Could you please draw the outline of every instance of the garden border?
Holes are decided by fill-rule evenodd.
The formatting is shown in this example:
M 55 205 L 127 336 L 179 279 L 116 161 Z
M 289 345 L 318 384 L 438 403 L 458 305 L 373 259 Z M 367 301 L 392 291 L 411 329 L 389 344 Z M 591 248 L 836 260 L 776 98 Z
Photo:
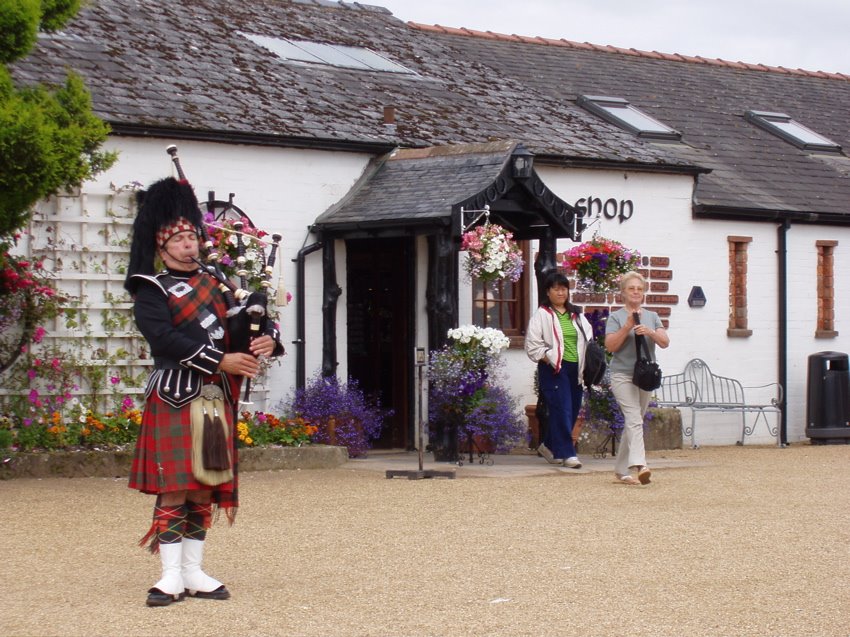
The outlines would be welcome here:
M 19 478 L 65 478 L 98 477 L 126 478 L 129 474 L 133 454 L 133 450 L 117 451 L 103 451 L 79 450 L 75 451 L 53 451 L 20 453 L 8 452 L 0 454 L 0 481 Z M 239 470 L 243 472 L 276 470 L 331 469 L 341 466 L 349 459 L 346 447 L 312 444 L 299 447 L 269 447 L 243 448 L 239 450 Z

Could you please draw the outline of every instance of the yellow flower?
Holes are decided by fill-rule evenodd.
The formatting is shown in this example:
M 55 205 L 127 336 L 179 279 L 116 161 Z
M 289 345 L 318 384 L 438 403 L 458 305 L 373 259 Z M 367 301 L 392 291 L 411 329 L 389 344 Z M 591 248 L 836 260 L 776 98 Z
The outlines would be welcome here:
M 251 445 L 253 444 L 253 439 L 249 437 L 246 437 L 244 440 L 245 443 L 250 446 Z

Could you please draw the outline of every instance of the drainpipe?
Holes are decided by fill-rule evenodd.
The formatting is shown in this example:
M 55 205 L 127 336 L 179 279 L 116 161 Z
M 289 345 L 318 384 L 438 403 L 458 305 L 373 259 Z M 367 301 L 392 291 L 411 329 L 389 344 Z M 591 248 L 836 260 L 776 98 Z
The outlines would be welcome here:
M 305 299 L 306 295 L 305 288 L 305 259 L 307 255 L 322 248 L 323 242 L 319 241 L 301 248 L 293 261 L 297 263 L 296 301 L 297 305 L 296 322 L 296 340 L 291 342 L 296 348 L 296 390 L 306 387 L 306 355 L 305 348 L 306 316 Z
M 788 353 L 787 334 L 787 234 L 790 228 L 790 222 L 786 217 L 777 228 L 778 280 L 778 380 L 783 390 L 780 405 L 779 441 L 778 445 L 785 448 L 788 444 L 787 437 L 787 357 Z

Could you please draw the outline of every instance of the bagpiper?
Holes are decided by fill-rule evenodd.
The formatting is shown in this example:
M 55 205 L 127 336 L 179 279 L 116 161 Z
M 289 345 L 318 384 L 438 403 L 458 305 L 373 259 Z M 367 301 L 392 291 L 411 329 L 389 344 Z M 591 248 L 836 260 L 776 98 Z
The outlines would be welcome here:
M 235 432 L 241 381 L 255 377 L 260 370 L 259 356 L 279 356 L 283 351 L 277 327 L 270 322 L 259 336 L 249 337 L 244 303 L 233 306 L 224 286 L 199 260 L 204 229 L 199 203 L 188 181 L 171 177 L 156 182 L 138 195 L 138 215 L 134 222 L 130 257 L 125 286 L 133 298 L 135 322 L 149 346 L 154 365 L 146 386 L 144 409 L 128 487 L 156 496 L 151 527 L 140 543 L 161 556 L 162 577 L 148 590 L 147 606 L 167 606 L 188 596 L 216 600 L 229 599 L 230 593 L 223 583 L 206 574 L 201 568 L 207 530 L 211 527 L 214 513 L 222 509 L 232 525 L 238 505 L 238 463 Z

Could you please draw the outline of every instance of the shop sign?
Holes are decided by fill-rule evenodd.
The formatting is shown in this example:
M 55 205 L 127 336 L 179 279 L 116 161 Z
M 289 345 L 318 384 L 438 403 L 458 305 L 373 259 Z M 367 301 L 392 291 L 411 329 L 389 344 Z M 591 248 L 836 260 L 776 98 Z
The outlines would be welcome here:
M 575 201 L 574 206 L 579 215 L 585 218 L 596 217 L 603 217 L 609 220 L 618 219 L 621 224 L 633 217 L 634 207 L 632 200 L 618 200 L 614 198 L 609 198 L 603 201 L 602 198 L 589 196 Z

